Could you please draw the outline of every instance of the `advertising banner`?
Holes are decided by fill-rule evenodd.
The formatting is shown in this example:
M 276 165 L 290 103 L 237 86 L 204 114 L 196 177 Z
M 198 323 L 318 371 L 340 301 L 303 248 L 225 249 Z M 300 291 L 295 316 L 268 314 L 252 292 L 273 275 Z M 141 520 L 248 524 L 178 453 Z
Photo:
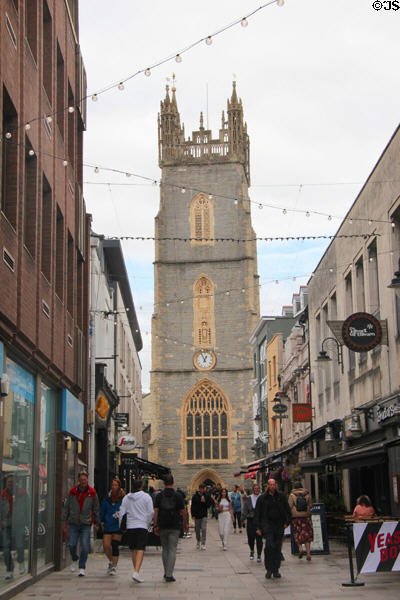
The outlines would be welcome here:
M 311 403 L 300 403 L 292 405 L 292 422 L 297 423 L 312 422 L 312 408 Z
M 386 521 L 384 522 L 354 523 L 353 528 L 354 543 L 357 566 L 358 573 L 366 573 L 392 571 L 400 571 L 400 521 Z

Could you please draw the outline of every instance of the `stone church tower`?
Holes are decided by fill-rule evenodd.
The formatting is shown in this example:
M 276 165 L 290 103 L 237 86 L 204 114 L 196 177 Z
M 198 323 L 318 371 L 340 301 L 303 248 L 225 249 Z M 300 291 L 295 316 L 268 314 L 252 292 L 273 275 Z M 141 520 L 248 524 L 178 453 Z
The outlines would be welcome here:
M 202 481 L 209 480 L 231 486 L 241 466 L 252 459 L 253 429 L 252 387 L 253 363 L 249 338 L 259 318 L 259 291 L 256 246 L 251 220 L 248 188 L 250 183 L 249 166 L 249 141 L 243 117 L 242 101 L 238 99 L 234 81 L 232 95 L 227 104 L 227 117 L 223 114 L 218 137 L 213 140 L 211 131 L 204 128 L 201 114 L 199 130 L 186 140 L 180 120 L 174 86 L 170 97 L 168 86 L 158 119 L 159 139 L 159 164 L 162 169 L 160 207 L 155 223 L 155 305 L 152 323 L 152 371 L 151 375 L 152 437 L 149 459 L 168 466 L 172 469 L 177 485 L 194 489 Z

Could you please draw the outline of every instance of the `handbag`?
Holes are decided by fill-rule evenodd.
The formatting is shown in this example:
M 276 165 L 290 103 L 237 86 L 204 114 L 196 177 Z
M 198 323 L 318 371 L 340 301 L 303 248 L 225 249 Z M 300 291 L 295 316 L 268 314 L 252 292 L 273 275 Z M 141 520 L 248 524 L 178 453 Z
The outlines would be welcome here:
M 122 518 L 121 521 L 120 526 L 120 530 L 122 534 L 126 533 L 127 529 L 127 513 L 125 513 Z

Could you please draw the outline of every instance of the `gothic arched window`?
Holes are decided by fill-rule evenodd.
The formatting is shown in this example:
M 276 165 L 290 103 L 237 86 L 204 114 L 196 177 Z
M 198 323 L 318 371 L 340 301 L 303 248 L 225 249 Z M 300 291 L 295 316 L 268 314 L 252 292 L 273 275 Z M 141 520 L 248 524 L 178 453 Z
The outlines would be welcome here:
M 183 414 L 184 447 L 185 461 L 197 461 L 201 462 L 208 461 L 214 462 L 227 461 L 229 457 L 230 407 L 228 401 L 222 392 L 210 380 L 202 380 L 189 393 L 184 403 Z
M 212 200 L 202 193 L 201 193 L 196 196 L 192 200 L 190 212 L 191 232 L 192 244 L 204 244 L 213 245 L 213 242 L 207 240 L 214 237 L 214 229 L 213 206 Z
M 209 348 L 215 346 L 215 328 L 214 305 L 214 286 L 211 280 L 206 275 L 201 275 L 196 281 L 194 285 L 193 312 L 194 310 L 194 346 L 202 348 Z

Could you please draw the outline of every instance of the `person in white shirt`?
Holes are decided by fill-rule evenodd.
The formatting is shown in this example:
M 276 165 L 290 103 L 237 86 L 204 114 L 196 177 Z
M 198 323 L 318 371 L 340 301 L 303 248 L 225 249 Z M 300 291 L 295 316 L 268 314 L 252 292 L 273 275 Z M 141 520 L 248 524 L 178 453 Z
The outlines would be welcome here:
M 254 560 L 254 546 L 256 541 L 257 555 L 257 562 L 261 562 L 261 558 L 263 545 L 263 541 L 262 537 L 256 533 L 256 529 L 254 521 L 254 513 L 256 504 L 261 491 L 259 485 L 255 483 L 252 490 L 252 494 L 246 497 L 243 504 L 242 521 L 246 524 L 248 543 L 250 550 L 250 560 Z
M 227 488 L 222 488 L 220 493 L 216 501 L 218 514 L 218 523 L 219 533 L 222 543 L 222 548 L 226 551 L 228 547 L 227 545 L 228 541 L 229 534 L 234 520 L 232 505 Z
M 133 481 L 133 492 L 128 494 L 123 498 L 119 514 L 119 521 L 120 525 L 125 514 L 127 515 L 126 519 L 127 537 L 129 546 L 132 552 L 133 573 L 132 578 L 136 583 L 142 583 L 144 580 L 140 577 L 139 572 L 142 564 L 144 552 L 146 545 L 148 529 L 153 519 L 154 512 L 153 503 L 150 495 L 142 491 L 143 484 L 142 480 L 137 479 Z

